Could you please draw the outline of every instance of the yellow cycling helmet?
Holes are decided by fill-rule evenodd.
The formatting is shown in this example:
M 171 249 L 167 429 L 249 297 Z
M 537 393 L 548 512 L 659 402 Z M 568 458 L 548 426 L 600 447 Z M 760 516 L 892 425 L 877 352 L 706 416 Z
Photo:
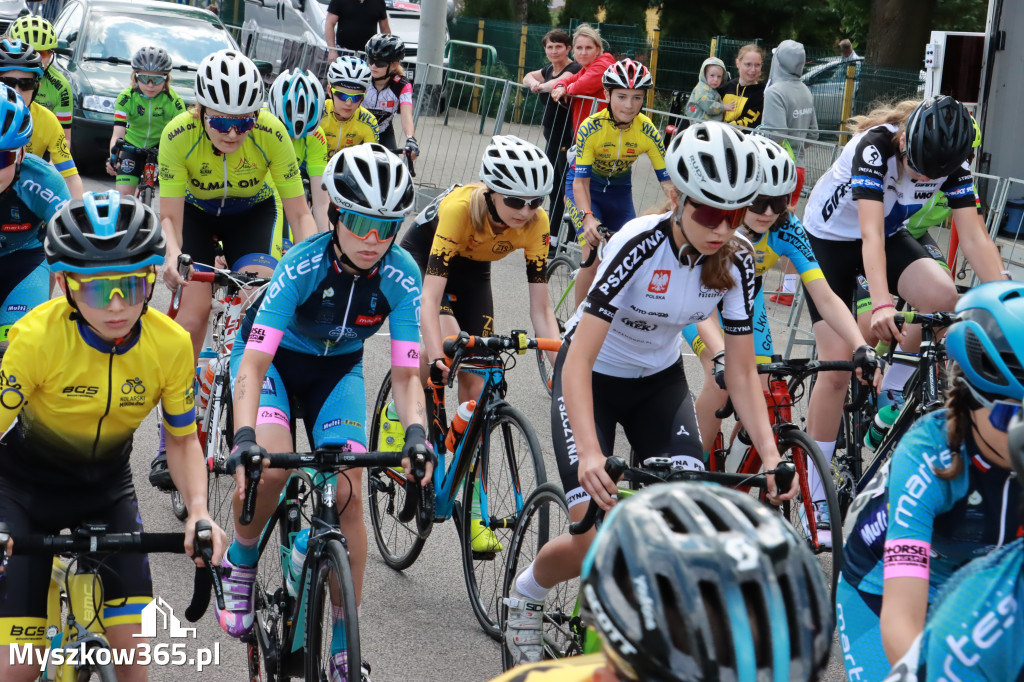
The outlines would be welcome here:
M 975 133 L 975 137 L 973 143 L 973 148 L 977 148 L 981 146 L 982 138 L 980 126 L 972 114 L 971 117 Z
M 26 15 L 16 20 L 10 27 L 8 34 L 10 38 L 20 40 L 29 44 L 38 51 L 55 49 L 58 45 L 56 33 L 50 22 L 38 16 Z

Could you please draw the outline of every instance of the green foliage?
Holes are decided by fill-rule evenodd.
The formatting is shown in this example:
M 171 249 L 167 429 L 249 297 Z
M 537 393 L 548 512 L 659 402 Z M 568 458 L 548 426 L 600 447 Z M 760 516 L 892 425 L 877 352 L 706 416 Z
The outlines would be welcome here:
M 573 19 L 585 22 L 591 22 L 596 21 L 598 12 L 601 6 L 601 0 L 566 0 L 565 4 L 560 13 L 560 17 L 562 25 L 568 25 L 569 20 Z
M 460 16 L 508 21 L 517 21 L 516 4 L 522 0 L 464 0 Z M 549 25 L 551 21 L 551 16 L 545 0 L 527 0 L 527 22 L 533 24 L 542 24 Z
M 983 31 L 987 16 L 988 0 L 938 0 L 935 13 L 930 23 L 930 30 Z M 873 0 L 827 0 L 827 5 L 840 17 L 839 35 L 850 38 L 859 54 L 866 54 L 865 44 L 868 38 L 868 28 Z
M 546 0 L 529 0 L 527 7 L 527 22 L 533 24 L 552 25 L 552 17 Z

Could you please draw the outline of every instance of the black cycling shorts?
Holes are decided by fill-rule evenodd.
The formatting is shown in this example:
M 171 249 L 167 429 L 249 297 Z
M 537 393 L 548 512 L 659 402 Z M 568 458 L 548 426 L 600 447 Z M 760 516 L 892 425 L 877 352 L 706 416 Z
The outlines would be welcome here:
M 859 279 L 865 275 L 862 253 L 862 240 L 840 241 L 820 239 L 809 233 L 808 238 L 823 275 L 833 292 L 852 310 L 856 301 Z M 888 287 L 891 292 L 897 292 L 899 277 L 916 260 L 932 258 L 928 250 L 905 229 L 901 229 L 885 239 L 885 252 Z M 822 320 L 812 298 L 807 297 L 812 324 Z
M 858 284 L 855 296 L 856 304 L 856 313 L 858 316 L 862 313 L 870 313 L 872 307 L 870 293 L 865 275 L 858 276 Z M 946 261 L 945 255 L 933 237 L 927 231 L 916 240 L 926 249 L 929 254 L 945 271 L 949 272 L 949 267 Z
M 442 299 L 440 313 L 454 317 L 460 329 L 472 335 L 489 336 L 494 332 L 494 310 L 491 283 L 491 263 L 486 261 L 476 261 L 455 255 L 451 260 L 444 295 Z M 400 245 L 410 253 L 420 270 L 421 277 L 425 277 L 427 262 L 433 239 L 433 229 L 426 229 L 425 225 L 408 231 Z
M 651 376 L 639 378 L 618 378 L 594 372 L 592 376 L 594 416 L 600 446 L 606 457 L 613 455 L 616 424 L 621 424 L 633 450 L 636 463 L 655 456 L 679 457 L 683 456 L 703 461 L 703 449 L 692 396 L 689 390 L 680 357 L 679 362 Z M 557 358 L 554 370 L 551 409 L 552 438 L 559 473 L 569 507 L 589 501 L 590 495 L 580 486 L 577 475 L 578 461 L 573 433 L 565 408 L 561 378 L 562 370 L 570 343 L 564 342 Z
M 85 521 L 105 523 L 109 532 L 137 532 L 143 530 L 130 470 L 125 467 L 119 475 L 102 484 L 101 490 L 94 486 L 72 488 L 54 485 L 43 477 L 38 484 L 0 475 L 0 519 L 7 523 L 15 540 L 15 552 L 8 560 L 4 576 L 0 583 L 0 618 L 24 617 L 31 618 L 45 618 L 53 557 L 18 555 L 16 547 L 18 533 L 41 534 L 56 534 L 65 529 L 75 529 Z M 102 580 L 103 592 L 101 603 L 116 600 L 152 596 L 152 579 L 147 555 L 134 553 L 97 555 L 95 562 Z M 0 447 L 0 455 L 8 455 L 5 447 Z
M 272 196 L 242 212 L 224 216 L 218 216 L 186 202 L 183 215 L 182 252 L 190 255 L 195 263 L 213 265 L 216 255 L 218 241 L 222 244 L 225 258 L 230 268 L 237 269 L 238 260 L 250 254 L 266 255 L 266 262 L 258 261 L 248 262 L 274 268 L 277 260 L 269 254 L 274 254 L 275 230 L 278 220 L 277 208 Z

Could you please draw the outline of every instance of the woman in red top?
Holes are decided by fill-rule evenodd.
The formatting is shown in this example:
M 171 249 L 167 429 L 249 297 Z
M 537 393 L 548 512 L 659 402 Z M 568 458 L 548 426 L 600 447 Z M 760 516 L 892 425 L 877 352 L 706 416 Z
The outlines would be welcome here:
M 573 57 L 583 68 L 575 74 L 570 74 L 554 83 L 551 92 L 551 98 L 558 103 L 566 96 L 572 96 L 573 137 L 584 119 L 606 107 L 602 77 L 606 69 L 617 60 L 609 53 L 604 51 L 599 30 L 585 23 L 577 27 L 573 35 Z M 595 109 L 593 101 L 583 97 L 591 97 L 599 100 Z

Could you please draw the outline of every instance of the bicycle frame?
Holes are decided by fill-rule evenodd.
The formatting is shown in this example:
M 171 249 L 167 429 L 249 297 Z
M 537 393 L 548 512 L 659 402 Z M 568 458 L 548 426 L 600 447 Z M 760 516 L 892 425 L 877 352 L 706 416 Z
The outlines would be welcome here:
M 47 597 L 47 609 L 46 628 L 50 652 L 70 648 L 74 645 L 85 646 L 92 643 L 101 648 L 109 648 L 109 644 L 103 634 L 103 630 L 96 607 L 96 592 L 103 592 L 97 572 L 78 572 L 72 570 L 72 562 L 64 558 L 54 557 L 51 574 L 51 581 Z M 47 654 L 47 666 L 40 679 L 44 682 L 54 681 L 77 680 L 78 663 L 65 662 L 61 665 L 54 664 L 54 657 Z M 67 606 L 66 624 L 62 629 L 62 606 L 65 602 Z

